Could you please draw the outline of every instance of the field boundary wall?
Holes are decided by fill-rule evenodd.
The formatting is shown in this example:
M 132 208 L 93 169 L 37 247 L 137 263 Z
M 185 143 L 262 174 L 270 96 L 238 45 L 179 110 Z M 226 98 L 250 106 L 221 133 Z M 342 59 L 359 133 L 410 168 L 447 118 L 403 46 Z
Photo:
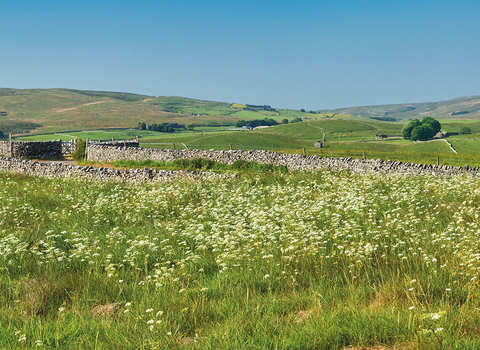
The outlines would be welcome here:
M 49 159 L 58 159 L 62 158 L 62 140 L 50 141 L 11 141 L 0 141 L 0 155 L 18 158 Z
M 347 170 L 357 172 L 380 171 L 385 173 L 432 174 L 454 174 L 467 172 L 475 175 L 480 168 L 467 166 L 463 167 L 451 166 L 407 163 L 398 161 L 386 161 L 370 159 L 336 158 L 330 158 L 315 156 L 306 156 L 295 154 L 285 154 L 267 151 L 254 150 L 246 151 L 239 150 L 223 151 L 208 151 L 192 149 L 186 150 L 116 147 L 101 145 L 89 145 L 87 151 L 87 161 L 112 162 L 118 160 L 132 160 L 136 161 L 147 160 L 169 162 L 179 159 L 203 158 L 226 164 L 232 164 L 238 160 L 265 164 L 282 165 L 293 170 L 314 170 L 318 169 Z

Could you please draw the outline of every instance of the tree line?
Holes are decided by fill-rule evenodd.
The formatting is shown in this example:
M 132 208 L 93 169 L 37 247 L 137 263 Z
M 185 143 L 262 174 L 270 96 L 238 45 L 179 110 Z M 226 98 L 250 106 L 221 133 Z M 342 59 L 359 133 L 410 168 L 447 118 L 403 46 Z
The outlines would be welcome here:
M 264 119 L 244 120 L 240 120 L 236 122 L 235 126 L 241 128 L 239 127 L 249 126 L 253 128 L 254 128 L 258 126 L 272 126 L 277 125 L 279 124 L 276 120 L 267 117 Z M 280 124 L 285 124 L 292 123 L 301 122 L 302 120 L 303 119 L 297 117 L 289 121 L 290 120 L 286 119 L 286 118 L 281 121 Z

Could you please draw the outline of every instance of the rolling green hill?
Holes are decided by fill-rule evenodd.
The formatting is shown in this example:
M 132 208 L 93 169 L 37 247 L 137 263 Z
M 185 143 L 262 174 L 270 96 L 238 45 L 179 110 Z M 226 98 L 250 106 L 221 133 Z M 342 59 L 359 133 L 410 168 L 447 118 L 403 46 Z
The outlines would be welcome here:
M 359 117 L 375 118 L 384 117 L 394 118 L 398 120 L 406 120 L 416 118 L 420 119 L 426 116 L 437 118 L 480 119 L 480 96 L 469 96 L 456 98 L 448 101 L 420 103 L 398 104 L 343 108 L 327 111 L 330 113 L 341 113 Z
M 239 120 L 272 118 L 279 121 L 284 118 L 291 119 L 296 117 L 309 118 L 319 117 L 320 115 L 291 110 L 274 109 L 267 106 L 248 106 L 232 103 L 205 101 L 180 97 L 160 97 L 114 92 L 88 91 L 65 89 L 0 89 L 0 130 L 5 133 L 29 131 L 34 134 L 43 133 L 80 130 L 96 128 L 127 128 L 136 127 L 140 121 L 150 124 L 169 121 L 181 124 L 194 123 L 198 125 L 233 125 Z

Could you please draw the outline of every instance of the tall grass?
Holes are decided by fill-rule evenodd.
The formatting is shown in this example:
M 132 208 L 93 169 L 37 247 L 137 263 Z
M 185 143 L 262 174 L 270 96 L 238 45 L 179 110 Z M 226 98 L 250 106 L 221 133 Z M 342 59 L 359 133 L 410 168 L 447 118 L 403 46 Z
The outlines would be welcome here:
M 381 344 L 416 349 L 476 349 L 480 346 L 479 283 L 480 253 L 478 249 L 480 193 L 480 181 L 472 177 L 424 177 L 326 172 L 240 173 L 235 177 L 180 178 L 170 183 L 142 183 L 86 182 L 82 180 L 54 180 L 5 174 L 0 177 L 0 348 L 33 348 L 38 346 L 63 349 L 120 348 L 127 349 L 172 348 L 229 349 L 342 349 L 348 346 L 365 347 Z

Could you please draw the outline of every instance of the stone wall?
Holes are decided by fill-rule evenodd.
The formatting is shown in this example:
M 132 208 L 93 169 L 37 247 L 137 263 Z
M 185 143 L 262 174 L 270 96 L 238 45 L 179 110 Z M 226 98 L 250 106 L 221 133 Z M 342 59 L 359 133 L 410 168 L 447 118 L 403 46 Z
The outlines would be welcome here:
M 59 162 L 42 162 L 6 157 L 0 157 L 0 172 L 8 172 L 18 174 L 22 174 L 52 178 L 77 178 L 89 180 L 119 181 L 123 182 L 128 181 L 170 181 L 178 177 L 187 177 L 191 178 L 206 177 L 224 177 L 229 175 L 209 173 L 204 173 L 193 171 L 170 171 L 151 169 L 146 168 L 140 169 L 121 170 L 104 168 L 94 168 L 90 166 L 82 166 L 70 165 Z
M 479 167 L 464 167 L 407 163 L 396 161 L 386 161 L 370 159 L 336 158 L 328 158 L 316 156 L 307 156 L 292 154 L 284 154 L 272 152 L 255 150 L 247 151 L 236 150 L 230 151 L 177 150 L 144 148 L 131 148 L 93 145 L 89 145 L 87 160 L 103 162 L 112 162 L 116 160 L 133 160 L 137 161 L 149 159 L 155 161 L 173 161 L 181 158 L 185 159 L 200 158 L 208 159 L 225 164 L 232 164 L 237 160 L 242 160 L 265 164 L 284 165 L 289 169 L 304 170 L 326 169 L 335 170 L 349 170 L 355 172 L 362 172 L 379 171 L 385 173 L 424 174 L 447 174 L 469 173 L 475 175 L 479 172 Z
M 10 142 L 11 141 L 0 141 L 0 155 L 6 156 L 10 156 L 11 155 Z
M 39 142 L 33 141 L 29 142 L 23 141 L 13 141 L 10 147 L 10 141 L 0 141 L 0 154 L 5 156 L 9 156 L 18 158 L 55 159 L 62 159 L 62 143 L 61 139 L 56 141 L 47 141 Z
M 108 146 L 121 147 L 131 147 L 138 148 L 139 146 L 139 141 L 135 139 L 133 140 L 124 140 L 104 141 L 95 141 L 89 140 L 89 144 L 92 145 Z

